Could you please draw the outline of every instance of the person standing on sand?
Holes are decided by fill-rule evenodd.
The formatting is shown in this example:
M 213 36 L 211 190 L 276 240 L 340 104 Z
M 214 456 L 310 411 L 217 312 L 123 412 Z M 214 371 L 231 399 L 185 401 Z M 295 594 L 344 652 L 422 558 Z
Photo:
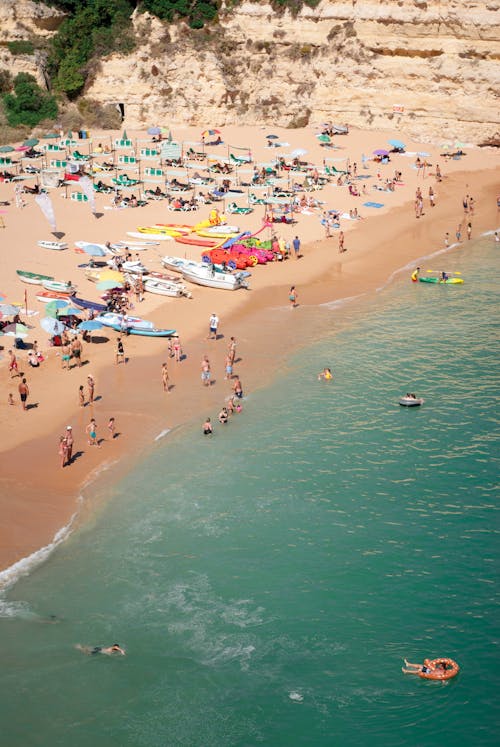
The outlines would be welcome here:
M 175 339 L 174 337 L 173 345 L 174 359 L 177 362 L 181 362 L 182 350 L 180 338 L 178 335 Z
M 91 406 L 94 402 L 95 381 L 92 375 L 89 374 L 87 377 L 87 383 L 89 395 L 89 403 Z
M 470 221 L 467 224 L 467 236 L 468 240 L 471 240 L 472 229 L 472 225 Z
M 207 339 L 217 339 L 217 331 L 219 323 L 219 319 L 215 313 L 212 313 L 209 322 L 209 334 Z
M 80 339 L 76 337 L 73 342 L 71 346 L 71 352 L 77 363 L 77 366 L 80 368 L 82 364 L 81 358 L 82 354 L 82 343 Z
M 24 377 L 18 387 L 18 389 L 23 410 L 26 411 L 27 409 L 26 404 L 27 398 L 29 394 L 29 388 L 26 381 Z
M 435 206 L 435 194 L 433 189 L 431 185 L 429 188 L 428 197 L 429 195 L 429 201 L 431 208 Z
M 344 244 L 345 240 L 344 232 L 340 231 L 338 238 L 338 249 L 339 253 L 344 253 L 342 252 L 346 251 Z
M 162 369 L 161 373 L 162 381 L 163 391 L 169 393 L 170 391 L 169 381 L 169 377 L 167 364 L 165 361 L 162 365 Z
M 235 358 L 236 352 L 236 340 L 234 336 L 231 336 L 230 341 L 228 347 L 228 356 L 230 359 L 231 366 L 234 365 Z
M 297 305 L 297 301 L 298 295 L 296 291 L 295 286 L 290 287 L 289 295 L 289 299 L 291 307 L 291 308 L 295 308 Z
M 294 254 L 296 259 L 300 258 L 300 254 L 301 242 L 298 236 L 295 236 L 292 243 L 293 243 Z
M 72 460 L 73 448 L 74 441 L 73 434 L 71 426 L 67 426 L 65 439 L 67 447 L 67 463 L 70 464 Z
M 85 407 L 85 399 L 84 386 L 80 384 L 78 393 L 79 399 L 79 404 L 81 407 Z
M 71 349 L 69 344 L 65 343 L 61 349 L 61 365 L 62 369 L 70 370 Z
M 232 379 L 233 373 L 233 368 L 230 355 L 228 354 L 225 359 L 225 372 L 224 379 L 227 380 Z
M 67 462 L 68 447 L 66 439 L 64 436 L 60 436 L 59 447 L 58 453 L 61 459 L 61 466 L 63 469 Z
M 202 359 L 201 368 L 201 379 L 204 386 L 208 387 L 210 384 L 210 379 L 211 375 L 210 368 L 210 363 L 206 354 Z
M 242 399 L 243 395 L 242 385 L 240 380 L 239 377 L 236 377 L 233 386 L 234 395 L 239 399 Z
M 120 336 L 117 340 L 117 347 L 116 351 L 115 360 L 116 365 L 118 365 L 120 361 L 124 364 L 126 362 L 125 357 L 123 344 L 121 339 Z
M 18 368 L 17 358 L 12 350 L 9 350 L 9 367 L 10 377 L 13 378 L 20 375 Z
M 449 234 L 450 233 L 446 232 L 444 241 L 445 247 L 449 247 Z
M 89 424 L 86 429 L 86 433 L 88 434 L 89 440 L 89 445 L 94 445 L 99 446 L 97 439 L 97 427 L 96 422 L 94 418 L 92 418 Z
M 461 243 L 461 235 L 462 227 L 462 223 L 459 223 L 459 224 L 456 231 L 456 236 L 457 242 Z

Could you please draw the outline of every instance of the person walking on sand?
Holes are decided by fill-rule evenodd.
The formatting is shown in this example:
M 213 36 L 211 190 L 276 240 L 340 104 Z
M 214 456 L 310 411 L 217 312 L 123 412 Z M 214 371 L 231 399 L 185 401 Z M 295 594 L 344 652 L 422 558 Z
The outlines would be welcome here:
M 108 431 L 110 435 L 110 440 L 114 440 L 116 434 L 115 432 L 116 430 L 115 419 L 114 417 L 110 417 L 108 424 Z
M 117 347 L 116 349 L 115 362 L 117 366 L 120 362 L 126 363 L 123 343 L 120 336 L 117 340 Z
M 86 432 L 88 435 L 89 441 L 89 445 L 99 446 L 97 438 L 97 427 L 96 422 L 94 418 L 92 418 L 89 424 L 86 428 Z
M 165 361 L 162 365 L 162 369 L 161 373 L 163 390 L 165 392 L 170 393 L 168 367 L 166 362 Z
M 201 379 L 204 386 L 208 387 L 210 384 L 210 379 L 211 375 L 210 368 L 210 363 L 208 357 L 205 355 L 202 360 L 201 367 Z
M 345 240 L 344 232 L 340 231 L 338 238 L 338 249 L 339 253 L 343 253 L 345 250 L 344 242 Z
M 294 255 L 297 260 L 300 256 L 300 254 L 301 242 L 298 236 L 295 236 L 292 243 L 293 244 L 294 254 Z
M 78 393 L 79 399 L 79 403 L 80 407 L 85 407 L 85 399 L 84 386 L 80 384 Z
M 471 239 L 472 229 L 472 225 L 470 221 L 467 224 L 467 237 L 470 242 Z
M 10 377 L 13 378 L 16 376 L 21 376 L 18 369 L 18 365 L 16 356 L 12 350 L 9 350 L 9 367 Z
M 29 388 L 26 381 L 24 377 L 18 387 L 22 408 L 25 412 L 27 409 L 26 403 L 29 392 Z
M 456 236 L 457 242 L 461 242 L 462 223 L 459 223 L 459 224 L 456 231 Z
M 89 374 L 87 377 L 87 382 L 89 397 L 89 403 L 91 406 L 94 402 L 95 381 L 92 375 Z
M 433 189 L 430 185 L 428 193 L 430 206 L 431 208 L 435 206 L 435 194 Z
M 445 247 L 449 247 L 449 232 L 446 232 L 444 241 Z
M 67 447 L 67 456 L 66 460 L 69 465 L 72 461 L 73 449 L 74 441 L 72 427 L 67 425 L 65 439 Z
M 228 356 L 230 359 L 231 366 L 235 365 L 234 364 L 236 352 L 236 338 L 233 336 L 231 336 L 230 341 L 228 347 Z
M 219 322 L 218 316 L 213 312 L 209 321 L 209 334 L 207 339 L 217 339 L 217 333 Z
M 295 308 L 297 305 L 297 301 L 298 295 L 295 286 L 290 287 L 289 296 L 289 300 L 291 307 L 291 308 Z
M 233 368 L 230 355 L 228 354 L 225 359 L 225 371 L 224 380 L 228 380 L 232 379 L 233 373 Z

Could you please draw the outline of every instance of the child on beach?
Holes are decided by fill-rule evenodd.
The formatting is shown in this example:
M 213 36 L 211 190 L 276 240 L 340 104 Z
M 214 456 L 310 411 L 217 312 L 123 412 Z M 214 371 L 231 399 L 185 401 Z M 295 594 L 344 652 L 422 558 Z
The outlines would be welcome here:
M 89 439 L 89 445 L 94 445 L 99 446 L 97 439 L 97 429 L 96 422 L 94 418 L 92 418 L 89 424 L 86 429 Z
M 110 440 L 114 439 L 116 434 L 115 431 L 116 430 L 115 423 L 115 419 L 114 417 L 110 417 L 108 424 L 108 429 L 110 436 Z

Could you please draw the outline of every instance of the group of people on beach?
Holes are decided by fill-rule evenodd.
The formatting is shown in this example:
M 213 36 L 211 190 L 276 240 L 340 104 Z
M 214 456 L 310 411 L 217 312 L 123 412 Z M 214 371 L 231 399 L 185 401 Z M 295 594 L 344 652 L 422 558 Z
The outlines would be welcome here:
M 232 389 L 232 393 L 225 402 L 218 415 L 218 422 L 222 425 L 227 425 L 230 417 L 234 414 L 242 412 L 243 389 L 239 376 L 233 374 L 233 366 L 235 361 L 236 351 L 236 338 L 231 335 L 225 358 L 225 370 L 224 381 L 231 381 Z M 209 386 L 211 382 L 210 363 L 207 355 L 205 354 L 202 359 L 201 370 L 201 378 L 203 386 Z M 217 315 L 212 314 L 209 324 L 209 335 L 207 339 L 217 340 L 217 330 L 219 322 Z M 203 435 L 213 435 L 213 427 L 211 418 L 207 417 L 202 426 Z

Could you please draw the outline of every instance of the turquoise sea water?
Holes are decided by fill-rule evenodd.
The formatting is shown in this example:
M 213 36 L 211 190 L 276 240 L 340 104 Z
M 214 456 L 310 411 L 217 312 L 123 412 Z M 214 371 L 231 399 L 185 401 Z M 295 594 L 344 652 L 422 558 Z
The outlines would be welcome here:
M 8 591 L 0 608 L 0 742 L 10 747 L 53 746 L 213 747 L 369 745 L 495 745 L 498 737 L 499 543 L 498 478 L 498 252 L 488 237 L 437 260 L 462 273 L 467 282 L 459 288 L 408 283 L 407 274 L 382 292 L 348 305 L 297 310 L 319 331 L 319 341 L 291 356 L 272 385 L 249 395 L 242 413 L 208 439 L 201 437 L 199 424 L 159 441 L 146 461 L 114 489 L 112 497 L 42 565 Z M 412 661 L 449 655 L 461 665 L 459 677 L 442 685 L 401 674 L 403 656 Z M 127 648 L 127 657 L 84 656 L 73 644 L 109 644 L 116 641 Z M 399 408 L 398 397 L 411 390 L 426 398 L 423 408 Z M 330 364 L 336 377 L 332 384 L 317 382 L 315 373 Z

